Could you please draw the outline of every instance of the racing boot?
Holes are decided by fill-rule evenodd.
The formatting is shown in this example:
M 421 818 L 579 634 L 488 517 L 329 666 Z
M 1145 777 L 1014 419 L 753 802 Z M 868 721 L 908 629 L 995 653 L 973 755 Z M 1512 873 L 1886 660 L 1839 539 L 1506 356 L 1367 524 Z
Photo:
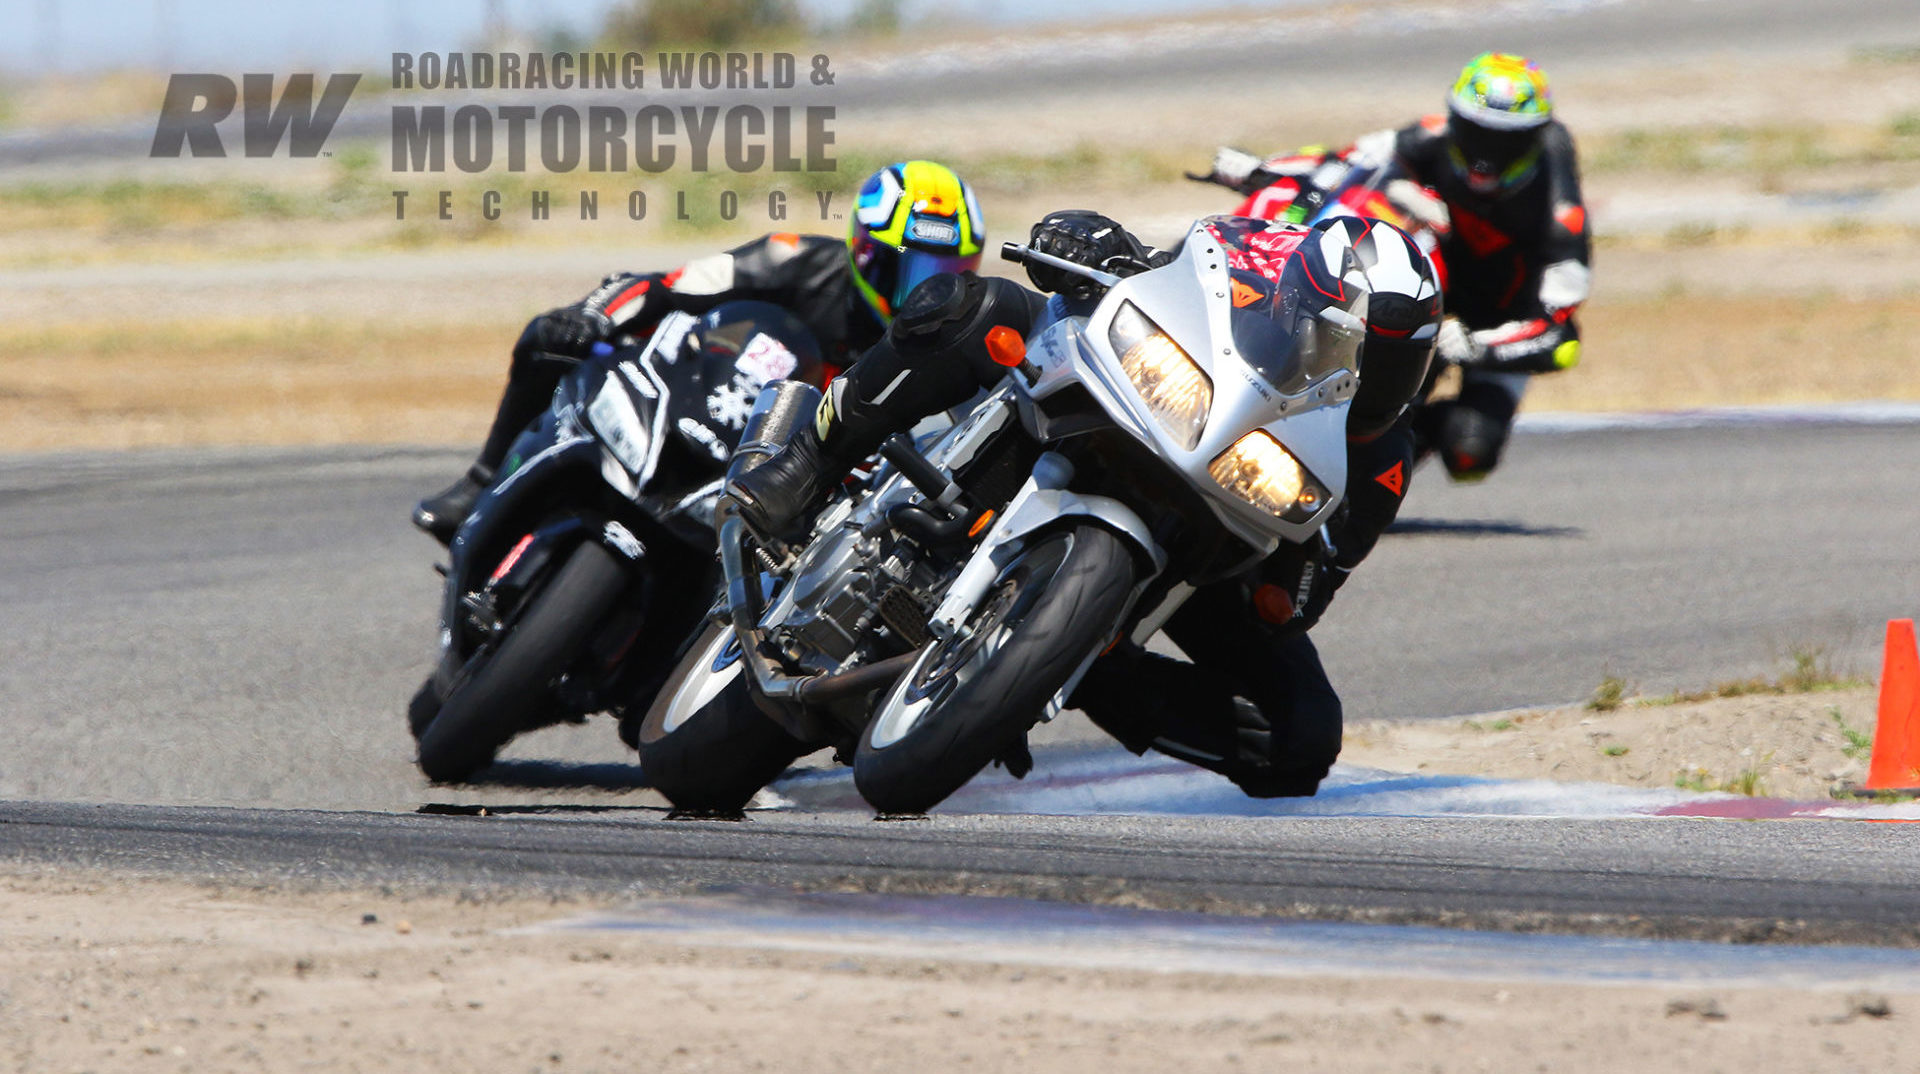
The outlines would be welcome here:
M 448 546 L 460 525 L 471 513 L 479 498 L 492 483 L 495 471 L 476 462 L 466 473 L 443 491 L 419 502 L 412 514 L 412 523 Z
M 517 356 L 514 369 L 504 390 L 487 437 L 476 460 L 467 473 L 443 491 L 419 502 L 412 515 L 413 523 L 445 545 L 450 543 L 461 522 L 471 513 L 481 494 L 492 484 L 515 439 L 548 405 L 565 364 L 522 362 Z
M 862 459 L 873 453 L 894 428 L 880 408 L 859 402 L 853 377 L 843 375 L 823 399 L 814 421 L 798 429 L 780 450 L 727 485 L 726 493 L 739 507 L 742 519 L 757 533 L 766 537 L 789 537 L 802 521 Z
M 908 430 L 924 417 L 958 406 L 1006 373 L 988 357 L 985 336 L 996 325 L 1010 326 L 1023 335 L 1032 322 L 1034 297 L 1006 279 L 983 280 L 971 273 L 934 275 L 917 286 L 902 303 L 886 336 L 843 373 L 823 399 L 813 427 L 802 430 L 766 462 L 729 483 L 728 491 L 748 525 L 764 536 L 785 536 L 862 459 L 875 452 L 890 433 Z

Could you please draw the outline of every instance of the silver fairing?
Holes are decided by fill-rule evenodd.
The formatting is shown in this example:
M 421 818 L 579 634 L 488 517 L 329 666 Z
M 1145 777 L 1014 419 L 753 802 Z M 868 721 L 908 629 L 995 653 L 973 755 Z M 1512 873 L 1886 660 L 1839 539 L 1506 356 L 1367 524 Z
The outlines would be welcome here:
M 1014 392 L 1041 401 L 1072 384 L 1083 385 L 1116 423 L 1147 445 L 1200 492 L 1224 527 L 1256 548 L 1268 551 L 1282 541 L 1307 542 L 1339 506 L 1347 478 L 1345 416 L 1359 380 L 1351 369 L 1338 369 L 1287 396 L 1261 376 L 1237 350 L 1229 323 L 1231 286 L 1227 256 L 1201 222 L 1193 226 L 1179 256 L 1167 266 L 1120 280 L 1088 315 L 1066 315 L 1040 331 L 1029 343 L 1028 354 L 1040 373 L 1031 386 L 1009 377 Z M 1205 427 L 1192 450 L 1175 440 L 1146 408 L 1108 340 L 1113 318 L 1129 301 L 1178 343 L 1211 380 L 1213 395 Z M 1305 522 L 1290 522 L 1257 508 L 1215 482 L 1208 465 L 1237 441 L 1258 428 L 1271 433 L 1331 494 Z M 1194 303 L 1196 288 L 1211 300 Z

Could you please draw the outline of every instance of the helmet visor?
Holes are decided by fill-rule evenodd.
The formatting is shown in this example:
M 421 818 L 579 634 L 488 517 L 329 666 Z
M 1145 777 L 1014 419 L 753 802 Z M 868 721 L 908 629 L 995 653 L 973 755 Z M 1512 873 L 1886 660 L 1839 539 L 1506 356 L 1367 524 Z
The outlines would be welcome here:
M 956 273 L 977 268 L 980 262 L 980 254 L 965 255 L 941 253 L 909 248 L 898 252 L 897 277 L 890 298 L 893 307 L 897 308 L 914 287 L 930 277 L 944 273 Z
M 1540 128 L 1503 130 L 1486 127 L 1456 115 L 1449 119 L 1448 134 L 1453 148 L 1469 170 L 1503 175 L 1536 151 L 1540 143 Z

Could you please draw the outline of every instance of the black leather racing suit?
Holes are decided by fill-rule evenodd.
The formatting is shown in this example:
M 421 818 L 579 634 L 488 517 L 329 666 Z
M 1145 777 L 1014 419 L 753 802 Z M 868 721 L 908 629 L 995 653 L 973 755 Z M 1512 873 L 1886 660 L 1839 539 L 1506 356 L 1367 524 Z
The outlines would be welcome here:
M 1414 463 L 1412 421 L 1404 414 L 1375 436 L 1350 439 L 1348 506 L 1329 528 L 1336 553 L 1323 563 L 1294 548 L 1283 549 L 1245 576 L 1203 587 L 1163 628 L 1192 662 L 1171 660 L 1124 644 L 1095 663 L 1071 702 L 1136 753 L 1151 747 L 1226 775 L 1252 796 L 1311 796 L 1341 748 L 1342 706 L 1306 633 L 1397 513 Z M 909 428 L 924 416 L 960 405 L 1006 373 L 987 356 L 983 340 L 988 329 L 1004 324 L 1026 335 L 1046 297 L 1005 279 L 985 279 L 966 273 L 929 279 L 903 301 L 888 335 L 836 380 L 824 406 L 825 452 L 841 466 L 870 452 L 888 432 Z M 1046 230 L 1058 214 L 1035 228 L 1034 248 L 1083 263 L 1102 263 L 1072 241 L 1048 247 Z M 1417 370 L 1409 379 L 1377 375 L 1376 384 L 1406 384 L 1385 413 L 1390 421 L 1421 381 Z M 1080 213 L 1079 235 L 1099 230 L 1102 217 Z M 1145 249 L 1124 233 L 1111 241 L 1138 253 Z
M 1312 796 L 1341 750 L 1343 708 L 1307 632 L 1317 622 L 1339 588 L 1397 514 L 1415 458 L 1410 416 L 1403 415 L 1387 432 L 1369 440 L 1350 440 L 1347 504 L 1329 530 L 1336 551 L 1326 563 L 1310 559 L 1298 547 L 1285 547 L 1245 576 L 1199 588 L 1162 629 L 1190 660 L 1181 661 L 1123 644 L 1092 666 L 1071 702 L 1136 754 L 1150 748 L 1223 774 L 1252 797 Z
M 675 310 L 698 314 L 729 300 L 760 300 L 788 309 L 813 333 L 827 362 L 840 367 L 881 338 L 885 329 L 860 298 L 852 280 L 853 268 L 843 239 L 779 232 L 721 253 L 699 258 L 667 273 L 614 273 L 581 300 L 534 317 L 513 348 L 508 382 L 478 464 L 490 471 L 498 468 L 517 435 L 549 405 L 554 389 L 565 372 L 590 354 L 593 344 L 646 335 L 660 318 Z

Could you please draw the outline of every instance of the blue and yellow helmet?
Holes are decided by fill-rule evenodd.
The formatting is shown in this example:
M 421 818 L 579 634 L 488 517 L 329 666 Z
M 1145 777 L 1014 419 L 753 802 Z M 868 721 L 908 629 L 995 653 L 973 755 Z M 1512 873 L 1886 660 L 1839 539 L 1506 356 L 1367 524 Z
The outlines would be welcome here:
M 972 189 L 947 166 L 919 159 L 888 165 L 868 178 L 859 191 L 847 242 L 859 293 L 883 324 L 890 322 L 894 310 L 918 282 L 937 274 L 978 268 L 985 236 L 984 222 Z

